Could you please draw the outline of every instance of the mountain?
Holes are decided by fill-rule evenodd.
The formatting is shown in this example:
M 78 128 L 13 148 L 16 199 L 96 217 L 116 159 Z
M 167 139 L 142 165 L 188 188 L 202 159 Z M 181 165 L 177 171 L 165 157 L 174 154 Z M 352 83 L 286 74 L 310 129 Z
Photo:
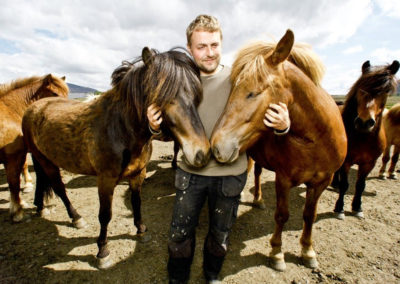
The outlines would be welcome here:
M 87 96 L 89 94 L 91 94 L 99 92 L 98 90 L 92 88 L 80 86 L 75 84 L 69 83 L 67 83 L 70 92 L 69 93 L 69 98 L 74 99 L 79 98 L 83 98 Z

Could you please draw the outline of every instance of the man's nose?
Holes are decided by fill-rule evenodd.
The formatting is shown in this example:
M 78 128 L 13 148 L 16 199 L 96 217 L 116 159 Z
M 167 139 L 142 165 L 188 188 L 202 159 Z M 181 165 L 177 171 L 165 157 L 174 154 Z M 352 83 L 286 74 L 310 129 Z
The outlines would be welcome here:
M 212 47 L 207 47 L 207 55 L 209 56 L 213 56 L 214 55 L 214 51 Z

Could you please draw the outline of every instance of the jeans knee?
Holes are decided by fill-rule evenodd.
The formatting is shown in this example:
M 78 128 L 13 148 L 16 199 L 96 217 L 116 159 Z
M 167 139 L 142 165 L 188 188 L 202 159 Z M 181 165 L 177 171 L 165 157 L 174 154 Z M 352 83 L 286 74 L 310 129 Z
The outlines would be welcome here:
M 193 243 L 194 243 L 192 239 L 186 239 L 186 240 L 179 242 L 174 241 L 172 240 L 168 242 L 168 250 L 170 257 L 175 258 L 189 258 L 192 256 L 193 252 Z
M 226 255 L 227 251 L 227 241 L 228 235 L 226 234 L 222 234 L 221 232 L 220 236 L 216 237 L 213 234 L 209 234 L 206 239 L 205 244 L 205 248 L 206 252 L 213 255 L 217 257 L 222 257 Z

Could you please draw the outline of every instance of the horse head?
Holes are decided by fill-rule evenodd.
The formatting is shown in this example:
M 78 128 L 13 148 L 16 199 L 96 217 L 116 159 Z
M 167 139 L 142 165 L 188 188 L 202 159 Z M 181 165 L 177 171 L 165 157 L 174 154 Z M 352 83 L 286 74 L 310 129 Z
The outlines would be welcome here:
M 34 99 L 39 99 L 47 97 L 54 97 L 58 96 L 67 98 L 68 97 L 69 89 L 66 83 L 65 82 L 65 76 L 64 76 L 60 78 L 50 74 L 43 76 L 42 78 L 40 87 L 37 90 L 34 95 Z
M 162 109 L 163 119 L 162 129 L 164 133 L 170 136 L 179 143 L 184 154 L 183 158 L 190 165 L 197 167 L 204 166 L 208 162 L 210 155 L 210 146 L 196 108 L 202 99 L 202 90 L 199 72 L 195 64 L 192 60 L 186 53 L 173 49 L 167 52 L 158 54 L 155 51 L 145 47 L 142 53 L 143 61 L 148 71 L 149 76 L 147 87 L 147 106 L 154 102 Z
M 349 93 L 354 95 L 357 106 L 357 112 L 354 121 L 354 127 L 357 131 L 364 132 L 373 132 L 377 125 L 377 120 L 381 118 L 386 102 L 388 96 L 392 95 L 395 91 L 397 86 L 395 76 L 399 68 L 399 62 L 395 60 L 391 65 L 372 67 L 369 61 L 364 62 L 362 66 L 362 74 Z

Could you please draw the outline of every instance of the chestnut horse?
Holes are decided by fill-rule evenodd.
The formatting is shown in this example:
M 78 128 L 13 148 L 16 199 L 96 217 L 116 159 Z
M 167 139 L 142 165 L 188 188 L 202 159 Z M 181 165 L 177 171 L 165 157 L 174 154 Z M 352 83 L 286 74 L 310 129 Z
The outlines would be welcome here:
M 270 254 L 274 269 L 282 271 L 286 268 L 282 247 L 282 234 L 283 228 L 289 217 L 289 192 L 292 187 L 305 183 L 307 187 L 305 206 L 303 214 L 304 224 L 301 240 L 303 262 L 308 267 L 317 268 L 318 264 L 312 244 L 312 228 L 316 215 L 317 202 L 322 192 L 330 183 L 334 173 L 341 165 L 346 155 L 346 135 L 339 111 L 333 99 L 317 84 L 322 76 L 323 65 L 311 50 L 299 45 L 294 45 L 294 33 L 289 29 L 278 44 L 256 43 L 243 48 L 238 54 L 232 68 L 231 78 L 232 90 L 225 109 L 212 135 L 211 148 L 216 159 L 223 163 L 234 161 L 243 150 L 259 165 L 276 173 L 275 187 L 277 199 L 274 233 L 270 241 L 272 249 Z M 288 134 L 281 136 L 275 135 L 272 129 L 266 127 L 263 123 L 264 114 L 270 103 L 284 102 L 288 107 L 292 125 Z
M 383 111 L 385 108 L 387 97 L 395 92 L 397 84 L 395 79 L 395 75 L 399 68 L 399 61 L 394 61 L 390 65 L 371 67 L 370 62 L 366 61 L 362 66 L 362 73 L 358 80 L 354 83 L 346 97 L 344 105 L 342 109 L 342 116 L 345 127 L 348 140 L 347 155 L 343 164 L 335 176 L 334 184 L 339 186 L 339 196 L 334 209 L 338 219 L 344 219 L 344 196 L 349 186 L 348 179 L 348 173 L 352 165 L 358 165 L 356 188 L 352 203 L 352 210 L 357 218 L 364 218 L 361 203 L 362 194 L 365 188 L 365 182 L 368 175 L 374 167 L 377 159 L 382 153 L 386 145 L 386 141 L 382 120 Z
M 32 77 L 19 79 L 7 84 L 0 85 L 0 163 L 4 164 L 8 183 L 10 190 L 10 211 L 13 221 L 18 222 L 22 220 L 23 216 L 22 205 L 23 201 L 20 198 L 20 175 L 23 170 L 25 175 L 28 174 L 26 160 L 27 150 L 23 142 L 21 125 L 23 114 L 30 104 L 42 98 L 59 96 L 63 97 L 67 97 L 69 92 L 67 84 L 65 82 L 65 77 L 61 78 L 49 74 L 41 77 L 36 76 Z M 29 178 L 24 181 L 29 182 Z
M 382 165 L 379 172 L 379 177 L 383 179 L 389 178 L 392 179 L 397 179 L 395 171 L 396 164 L 398 160 L 400 151 L 400 102 L 394 106 L 390 110 L 383 114 L 383 124 L 385 132 L 386 140 L 386 147 L 382 159 Z M 391 149 L 393 145 L 393 151 L 391 159 L 391 163 L 387 175 L 386 172 L 386 168 L 387 164 L 390 159 Z
M 107 228 L 112 216 L 112 203 L 114 188 L 122 178 L 128 178 L 135 225 L 139 236 L 144 234 L 147 229 L 142 220 L 140 192 L 142 183 L 146 174 L 146 166 L 150 158 L 152 136 L 149 130 L 146 112 L 149 105 L 155 102 L 163 111 L 163 133 L 171 136 L 180 143 L 188 163 L 196 168 L 206 164 L 210 155 L 209 142 L 206 136 L 196 108 L 202 97 L 202 92 L 199 71 L 194 63 L 187 54 L 176 50 L 160 53 L 145 47 L 142 52 L 142 57 L 131 63 L 125 62 L 112 73 L 113 88 L 89 103 L 59 99 L 47 99 L 36 103 L 27 110 L 23 119 L 24 138 L 31 151 L 37 176 L 35 203 L 39 212 L 43 209 L 43 194 L 51 186 L 55 193 L 60 196 L 75 226 L 80 227 L 85 225 L 84 221 L 71 204 L 66 194 L 66 190 L 61 178 L 59 167 L 74 173 L 97 176 L 97 184 L 100 203 L 99 218 L 101 229 L 97 242 L 99 250 L 97 256 L 99 268 L 107 268 L 113 265 L 107 245 Z

